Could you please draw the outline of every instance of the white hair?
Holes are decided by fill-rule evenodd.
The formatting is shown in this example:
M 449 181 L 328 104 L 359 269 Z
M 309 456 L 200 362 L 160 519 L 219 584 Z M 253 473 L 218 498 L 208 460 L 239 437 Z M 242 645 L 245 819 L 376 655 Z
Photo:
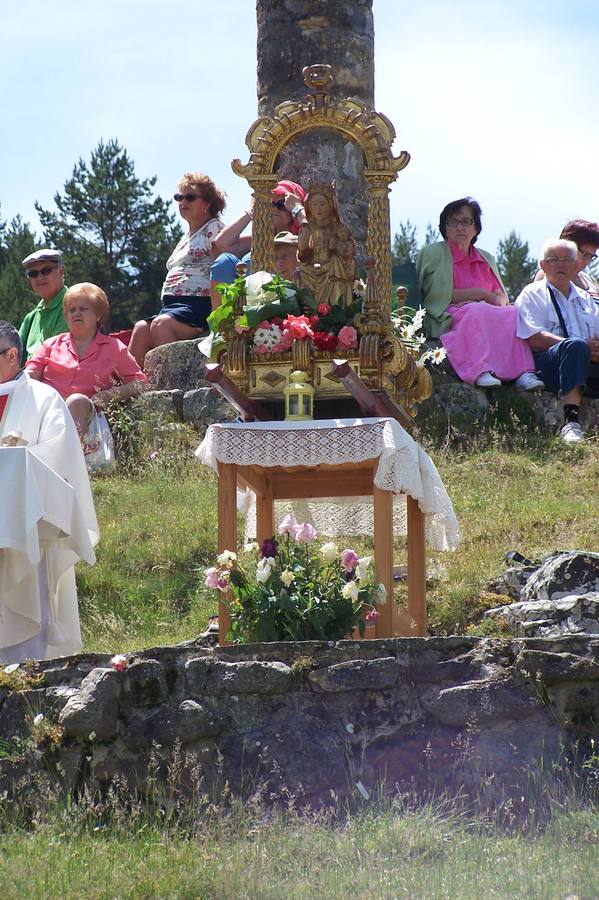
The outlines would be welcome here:
M 574 261 L 577 258 L 578 248 L 575 242 L 566 239 L 556 238 L 551 238 L 544 242 L 540 254 L 540 260 L 545 259 L 551 253 L 549 252 L 557 249 L 570 252 L 569 253 Z

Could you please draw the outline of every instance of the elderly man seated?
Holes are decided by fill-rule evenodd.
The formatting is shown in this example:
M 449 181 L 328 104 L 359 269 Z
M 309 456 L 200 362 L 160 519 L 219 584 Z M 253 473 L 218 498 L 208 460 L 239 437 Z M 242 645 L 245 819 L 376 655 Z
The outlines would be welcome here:
M 0 663 L 18 663 L 28 658 L 47 658 L 74 653 L 82 648 L 73 564 L 79 559 L 94 563 L 93 545 L 98 541 L 99 533 L 84 457 L 74 422 L 62 398 L 51 386 L 32 380 L 21 368 L 22 345 L 19 333 L 10 323 L 0 320 L 0 485 L 5 502 L 0 514 Z
M 542 247 L 540 264 L 545 277 L 526 286 L 515 301 L 519 314 L 518 337 L 526 339 L 533 351 L 537 368 L 547 390 L 559 394 L 564 401 L 564 424 L 560 432 L 561 439 L 567 444 L 580 442 L 585 438 L 579 423 L 579 409 L 583 393 L 595 397 L 599 397 L 599 306 L 586 291 L 573 284 L 577 271 L 577 247 L 574 242 L 562 239 L 550 239 Z

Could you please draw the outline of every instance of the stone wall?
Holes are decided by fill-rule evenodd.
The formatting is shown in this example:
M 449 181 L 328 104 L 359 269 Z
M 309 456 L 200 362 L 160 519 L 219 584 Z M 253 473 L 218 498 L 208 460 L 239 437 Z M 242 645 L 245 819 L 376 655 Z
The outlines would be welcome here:
M 267 644 L 216 648 L 195 643 L 129 654 L 123 672 L 113 667 L 108 656 L 94 654 L 37 664 L 37 681 L 19 693 L 0 687 L 0 739 L 21 747 L 21 758 L 0 760 L 0 791 L 13 791 L 15 780 L 37 769 L 67 791 L 105 788 L 116 779 L 142 794 L 148 790 L 148 771 L 166 773 L 167 761 L 177 754 L 181 781 L 218 795 L 225 781 L 234 793 L 244 795 L 260 784 L 275 798 L 287 791 L 312 804 L 356 793 L 371 796 L 383 782 L 389 791 L 465 790 L 517 793 L 541 758 L 547 768 L 575 743 L 599 737 L 599 640 L 585 635 L 554 640 L 534 639 L 504 641 L 469 637 Z M 58 722 L 59 739 L 50 750 L 40 731 L 46 721 L 51 728 Z

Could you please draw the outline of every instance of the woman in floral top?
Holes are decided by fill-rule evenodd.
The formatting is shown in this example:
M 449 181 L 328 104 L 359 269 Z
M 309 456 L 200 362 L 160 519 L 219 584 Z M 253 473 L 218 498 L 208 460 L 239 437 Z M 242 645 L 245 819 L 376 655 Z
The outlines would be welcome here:
M 184 175 L 174 196 L 181 216 L 189 224 L 189 230 L 180 240 L 167 262 L 167 274 L 161 293 L 162 306 L 157 316 L 149 320 L 138 321 L 134 327 L 129 349 L 142 369 L 146 353 L 151 349 L 174 341 L 192 339 L 207 330 L 207 318 L 211 311 L 210 296 L 210 267 L 216 252 L 213 248 L 213 242 L 223 228 L 223 224 L 219 217 L 225 206 L 224 196 L 209 177 L 200 173 L 190 172 Z

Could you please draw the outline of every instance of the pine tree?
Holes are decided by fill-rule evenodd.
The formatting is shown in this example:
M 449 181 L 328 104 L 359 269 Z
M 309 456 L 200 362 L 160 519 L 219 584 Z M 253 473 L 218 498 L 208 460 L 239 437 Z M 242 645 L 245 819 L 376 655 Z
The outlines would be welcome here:
M 133 323 L 139 316 L 157 311 L 166 260 L 181 233 L 164 200 L 153 196 L 156 177 L 139 180 L 136 176 L 133 162 L 114 138 L 105 143 L 101 141 L 92 153 L 89 164 L 79 159 L 62 193 L 56 193 L 54 197 L 57 212 L 46 210 L 36 203 L 46 243 L 62 250 L 68 284 L 90 280 L 105 290 L 111 302 L 111 327 L 124 327 Z
M 418 243 L 416 237 L 416 228 L 409 219 L 405 223 L 400 221 L 400 228 L 394 237 L 392 247 L 392 265 L 397 266 L 410 262 L 415 263 L 418 253 Z
M 0 221 L 0 318 L 6 320 L 19 327 L 24 317 L 40 300 L 29 287 L 22 265 L 22 260 L 32 252 L 36 246 L 34 234 L 28 224 L 22 221 L 21 216 L 17 216 L 8 223 Z
M 498 245 L 497 258 L 498 266 L 501 276 L 509 297 L 514 301 L 524 286 L 532 281 L 538 268 L 537 261 L 529 256 L 529 247 L 528 242 L 522 240 L 519 235 L 513 229 Z

